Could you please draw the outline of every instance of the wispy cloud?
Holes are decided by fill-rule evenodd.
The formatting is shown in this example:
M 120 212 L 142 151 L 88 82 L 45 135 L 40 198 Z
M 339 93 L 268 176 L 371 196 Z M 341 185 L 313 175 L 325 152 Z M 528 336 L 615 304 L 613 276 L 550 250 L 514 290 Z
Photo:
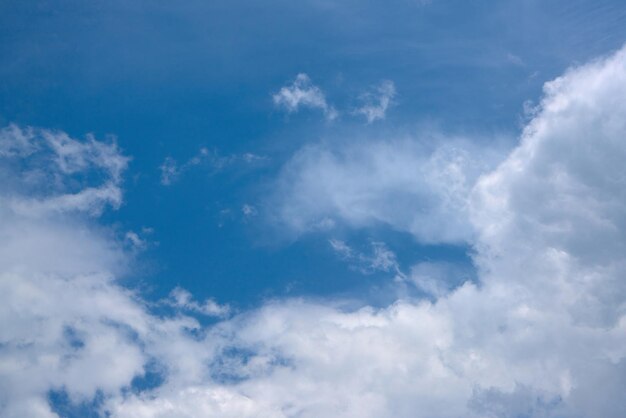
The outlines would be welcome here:
M 308 75 L 300 72 L 291 85 L 283 87 L 276 93 L 272 96 L 274 104 L 290 113 L 296 112 L 301 108 L 319 109 L 324 113 L 327 119 L 332 120 L 338 116 L 338 112 L 332 106 L 327 103 L 325 95 L 320 88 L 313 84 Z
M 501 153 L 494 148 L 490 150 L 479 150 L 467 140 L 450 138 L 433 140 L 432 134 L 428 144 L 418 138 L 413 138 L 324 143 L 304 147 L 284 166 L 274 186 L 274 193 L 268 197 L 273 218 L 284 233 L 301 234 L 320 229 L 321 223 L 330 229 L 340 224 L 356 228 L 378 224 L 387 224 L 395 229 L 410 232 L 420 241 L 430 243 L 452 243 L 467 242 L 473 234 L 468 215 L 468 197 L 477 178 L 496 164 Z
M 208 316 L 225 317 L 231 312 L 229 305 L 221 305 L 211 299 L 208 299 L 201 303 L 195 300 L 190 292 L 180 287 L 177 287 L 171 291 L 168 299 L 164 300 L 163 303 L 181 310 Z
M 383 242 L 373 241 L 370 243 L 371 249 L 371 253 L 367 254 L 356 250 L 343 241 L 336 239 L 330 239 L 329 243 L 334 252 L 349 264 L 353 268 L 364 274 L 370 274 L 377 271 L 394 273 L 397 277 L 403 277 L 404 275 L 401 271 L 395 254 Z
M 7 185 L 15 191 L 6 198 L 13 210 L 33 216 L 42 216 L 50 212 L 59 213 L 72 211 L 85 212 L 97 215 L 108 205 L 117 208 L 122 203 L 122 193 L 121 188 L 122 174 L 129 162 L 129 158 L 123 155 L 112 137 L 106 142 L 97 141 L 93 135 L 87 135 L 85 142 L 74 138 L 63 132 L 29 127 L 23 128 L 16 125 L 10 125 L 0 130 L 0 157 L 7 161 L 19 160 L 23 169 L 19 177 L 13 177 Z M 101 179 L 98 185 L 88 184 L 89 175 L 95 175 Z M 46 193 L 38 193 L 43 188 Z
M 506 54 L 506 60 L 511 64 L 519 67 L 523 67 L 526 66 L 526 65 L 523 59 L 519 56 L 510 52 Z
M 155 231 L 151 228 L 145 227 L 138 232 L 132 230 L 128 231 L 124 234 L 124 240 L 128 247 L 134 252 L 139 252 L 144 250 L 148 248 L 149 246 L 158 244 L 157 242 L 153 242 L 149 240 L 149 236 Z
M 419 290 L 425 294 L 437 299 L 442 298 L 448 294 L 457 287 L 473 279 L 469 271 L 454 263 L 448 262 L 441 262 L 423 261 L 412 266 L 408 275 L 404 276 L 405 280 L 413 285 Z
M 202 147 L 198 153 L 183 163 L 179 163 L 174 159 L 170 157 L 166 158 L 159 168 L 161 173 L 161 184 L 167 186 L 171 185 L 175 182 L 185 173 L 195 167 L 202 167 L 207 168 L 213 172 L 218 172 L 228 167 L 238 164 L 244 164 L 249 165 L 262 163 L 267 160 L 267 157 L 251 153 L 233 154 L 224 156 L 219 154 L 217 151 Z
M 362 115 L 366 118 L 367 122 L 371 123 L 377 120 L 385 118 L 388 108 L 393 104 L 393 100 L 396 94 L 395 84 L 389 80 L 385 80 L 375 88 L 368 92 L 361 95 L 360 99 L 363 105 L 354 110 L 354 114 Z

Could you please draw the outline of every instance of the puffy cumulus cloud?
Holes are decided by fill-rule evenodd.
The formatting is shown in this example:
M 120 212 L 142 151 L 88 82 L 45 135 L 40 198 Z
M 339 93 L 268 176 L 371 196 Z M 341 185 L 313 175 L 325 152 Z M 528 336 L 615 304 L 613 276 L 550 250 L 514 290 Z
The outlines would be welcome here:
M 122 201 L 92 200 L 92 206 L 76 202 L 87 191 L 119 187 L 122 172 L 128 160 L 112 142 L 103 143 L 90 136 L 84 141 L 71 138 L 64 133 L 32 128 L 10 126 L 0 131 L 0 168 L 4 179 L 0 199 L 0 341 L 0 415 L 4 417 L 57 417 L 48 401 L 50 391 L 62 391 L 75 403 L 88 402 L 98 394 L 108 398 L 131 386 L 133 379 L 142 375 L 151 358 L 181 357 L 193 345 L 191 340 L 181 353 L 175 343 L 198 325 L 194 319 L 182 317 L 159 318 L 149 314 L 145 303 L 133 292 L 118 285 L 114 278 L 127 270 L 129 261 L 121 240 L 117 241 L 105 230 L 94 225 L 92 218 L 75 216 L 80 210 L 92 214 L 108 203 L 118 205 Z M 40 204 L 35 213 L 31 207 L 32 201 Z
M 152 392 L 112 401 L 113 416 L 126 417 L 137 416 L 156 417 L 235 416 L 306 417 L 327 416 L 350 417 L 459 417 L 510 416 L 529 411 L 533 417 L 553 416 L 620 417 L 623 400 L 616 395 L 623 387 L 622 366 L 594 357 L 606 347 L 623 345 L 623 326 L 610 332 L 562 327 L 567 322 L 544 313 L 533 318 L 516 300 L 514 291 L 506 296 L 491 291 L 484 293 L 471 286 L 465 286 L 450 299 L 436 303 L 399 302 L 385 309 L 362 308 L 356 311 L 347 311 L 333 306 L 294 301 L 266 306 L 260 310 L 220 325 L 208 338 L 228 343 L 208 368 L 219 373 L 220 385 L 209 379 L 202 385 L 165 385 Z M 593 373 L 619 385 L 606 397 L 604 388 L 588 385 L 587 380 Z M 583 347 L 569 347 L 574 341 Z M 603 404 L 599 414 L 594 411 Z
M 281 88 L 277 93 L 273 94 L 272 98 L 275 105 L 283 108 L 290 113 L 296 112 L 302 107 L 306 108 L 319 109 L 323 111 L 328 120 L 332 120 L 336 118 L 338 114 L 334 107 L 328 104 L 325 96 L 321 89 L 313 84 L 311 80 L 307 74 L 301 73 L 296 76 L 292 84 Z
M 468 216 L 468 196 L 478 176 L 495 163 L 496 150 L 484 151 L 461 139 L 445 141 L 434 140 L 440 144 L 431 144 L 410 138 L 386 141 L 374 140 L 327 145 L 323 144 L 308 146 L 299 151 L 284 167 L 275 187 L 270 203 L 276 222 L 294 235 L 321 229 L 331 229 L 338 224 L 347 224 L 354 227 L 384 224 L 398 230 L 411 232 L 421 241 L 428 243 L 461 243 L 471 239 L 473 232 Z
M 209 366 L 228 373 L 229 384 L 222 384 L 218 390 L 183 389 L 169 394 L 160 390 L 154 398 L 138 397 L 128 399 L 117 405 L 117 417 L 141 416 L 142 411 L 148 416 L 160 416 L 166 404 L 169 417 L 194 417 L 206 411 L 209 416 L 247 416 L 292 417 L 337 416 L 354 417 L 399 416 L 393 412 L 408 414 L 411 406 L 419 404 L 420 399 L 408 400 L 415 394 L 424 401 L 437 396 L 437 388 L 424 386 L 434 377 L 451 373 L 438 367 L 432 348 L 446 343 L 445 319 L 431 314 L 429 307 L 403 304 L 378 312 L 368 308 L 353 312 L 342 312 L 340 308 L 296 301 L 269 305 L 260 310 L 219 325 L 208 338 L 223 338 L 239 351 L 250 353 L 247 357 L 220 361 Z M 237 356 L 237 352 L 227 346 L 223 356 Z M 409 387 L 407 376 L 415 376 Z M 199 409 L 192 413 L 191 401 Z M 422 409 L 425 414 L 429 412 L 425 402 Z M 415 416 L 415 410 L 410 410 L 410 416 Z
M 545 288 L 547 296 L 557 291 L 581 322 L 611 326 L 626 312 L 624 302 L 626 296 L 625 265 L 620 255 L 626 250 L 626 220 L 624 213 L 626 202 L 626 165 L 622 164 L 626 156 L 626 106 L 623 98 L 626 91 L 626 51 L 622 50 L 613 56 L 572 70 L 545 85 L 545 96 L 536 111 L 536 115 L 524 130 L 519 147 L 493 172 L 481 179 L 473 193 L 472 218 L 479 232 L 480 260 L 488 265 L 492 276 L 504 279 L 513 277 L 538 291 Z M 523 276 L 514 273 L 521 270 L 527 271 Z
M 7 417 L 50 417 L 55 416 L 47 405 L 46 396 L 50 389 L 66 390 L 75 400 L 90 399 L 98 389 L 108 394 L 130 383 L 134 376 L 143 370 L 143 354 L 134 341 L 130 330 L 144 325 L 143 313 L 130 296 L 120 289 L 113 286 L 103 277 L 98 275 L 61 277 L 19 272 L 3 272 L 0 276 L 1 300 L 0 317 L 2 321 L 0 359 L 1 413 Z
M 142 312 L 130 293 L 111 284 L 111 278 L 123 258 L 122 252 L 96 232 L 83 229 L 81 222 L 72 222 L 59 215 L 58 211 L 92 210 L 79 204 L 53 204 L 64 197 L 81 196 L 81 190 L 69 191 L 72 175 L 99 168 L 105 171 L 105 182 L 117 182 L 126 158 L 113 152 L 115 145 L 99 143 L 92 138 L 84 142 L 71 139 L 63 133 L 11 126 L 0 131 L 0 165 L 6 180 L 0 207 L 2 218 L 0 225 L 0 322 L 0 415 L 8 417 L 55 417 L 46 401 L 46 393 L 53 388 L 66 388 L 76 398 L 91 397 L 97 388 L 107 393 L 126 383 L 142 370 L 141 353 L 126 330 L 115 324 L 142 324 Z M 37 201 L 44 207 L 33 216 L 32 210 L 23 210 L 23 205 Z M 50 181 L 50 190 L 41 190 Z
M 292 300 L 275 301 L 202 329 L 193 319 L 177 314 L 166 318 L 150 314 L 137 295 L 114 284 L 108 259 L 115 259 L 114 245 L 96 233 L 86 236 L 94 253 L 110 251 L 110 257 L 77 262 L 71 250 L 64 250 L 65 267 L 54 274 L 54 263 L 47 268 L 2 263 L 1 289 L 0 404 L 3 416 L 54 417 L 44 395 L 51 388 L 63 388 L 76 399 L 102 393 L 101 412 L 111 417 L 338 417 L 445 417 L 622 418 L 626 411 L 626 324 L 622 252 L 625 212 L 623 164 L 618 164 L 626 151 L 626 53 L 621 51 L 610 57 L 573 70 L 548 85 L 541 107 L 524 132 L 520 145 L 496 169 L 478 179 L 466 209 L 475 230 L 479 280 L 441 291 L 435 287 L 433 300 L 402 299 L 382 309 L 330 301 Z M 132 389 L 131 378 L 141 374 L 149 361 L 158 364 L 163 378 L 153 388 Z M 435 275 L 427 267 L 414 269 L 413 276 Z M 414 199 L 399 200 L 395 206 L 415 205 Z M 72 226 L 54 224 L 72 237 Z M 3 239 L 0 252 L 8 251 Z M 30 223 L 46 220 L 27 218 Z
M 625 215 L 623 154 L 626 150 L 626 53 L 622 51 L 613 56 L 570 71 L 547 86 L 542 105 L 522 135 L 520 145 L 493 171 L 480 177 L 474 187 L 466 186 L 465 198 L 470 200 L 465 209 L 475 230 L 476 260 L 480 269 L 478 285 L 469 281 L 453 290 L 432 287 L 433 301 L 400 300 L 388 307 L 355 309 L 337 304 L 301 300 L 279 301 L 223 322 L 208 331 L 205 340 L 215 344 L 204 385 L 165 385 L 149 393 L 112 400 L 113 416 L 159 416 L 166 410 L 169 417 L 220 416 L 337 417 L 581 417 L 622 417 L 626 411 L 626 325 L 622 251 Z M 314 161 L 321 161 L 342 184 L 349 173 L 356 177 L 367 175 L 367 170 L 344 170 L 337 167 L 351 166 L 352 156 L 343 157 L 342 165 L 333 153 L 313 148 Z M 440 270 L 421 265 L 413 271 L 410 279 L 422 284 L 420 277 L 439 275 Z M 311 187 L 321 183 L 319 197 L 329 194 L 322 170 L 309 172 L 308 176 L 317 175 L 319 182 L 302 182 Z M 394 199 L 399 212 L 407 205 L 419 211 L 414 199 Z M 335 205 L 328 213 L 342 214 L 360 205 Z M 339 252 L 354 254 L 345 244 L 334 242 Z M 374 175 L 366 177 L 377 192 L 377 180 Z M 376 174 L 376 163 L 367 165 Z
M 395 84 L 389 80 L 385 80 L 371 92 L 366 93 L 361 96 L 362 106 L 358 107 L 354 112 L 356 114 L 363 115 L 369 124 L 377 120 L 385 118 L 388 108 L 392 105 L 396 92 Z
M 256 400 L 232 390 L 218 386 L 204 385 L 200 386 L 190 386 L 180 390 L 172 391 L 159 391 L 150 395 L 126 399 L 119 403 L 114 404 L 110 412 L 114 416 L 120 418 L 181 418 L 204 417 L 239 418 L 257 417 L 261 416 L 269 418 L 282 417 L 281 413 L 261 400 Z

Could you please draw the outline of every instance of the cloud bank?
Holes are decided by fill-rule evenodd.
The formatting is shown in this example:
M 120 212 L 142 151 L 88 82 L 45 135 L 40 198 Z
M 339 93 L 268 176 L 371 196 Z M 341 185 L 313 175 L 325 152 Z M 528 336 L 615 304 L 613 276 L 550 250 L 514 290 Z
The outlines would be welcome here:
M 623 49 L 612 56 L 571 70 L 547 85 L 539 110 L 523 131 L 519 146 L 492 171 L 457 184 L 455 175 L 424 181 L 431 171 L 412 167 L 431 164 L 435 172 L 449 173 L 432 160 L 437 151 L 424 155 L 404 143 L 378 144 L 377 153 L 351 148 L 340 158 L 322 149 L 306 150 L 285 171 L 326 200 L 312 210 L 311 219 L 331 215 L 358 224 L 374 219 L 423 237 L 436 237 L 413 212 L 432 213 L 420 206 L 424 199 L 453 224 L 461 212 L 470 226 L 479 274 L 478 285 L 468 282 L 431 300 L 402 299 L 384 308 L 349 308 L 339 301 L 279 300 L 204 328 L 194 319 L 179 312 L 159 316 L 135 293 L 121 287 L 114 281 L 127 254 L 87 218 L 81 222 L 62 215 L 79 209 L 93 214 L 92 205 L 46 206 L 35 218 L 11 201 L 44 201 L 98 187 L 86 183 L 73 192 L 68 177 L 87 170 L 103 171 L 108 185 L 125 156 L 94 140 L 69 142 L 72 152 L 51 147 L 49 153 L 26 164 L 35 145 L 23 129 L 11 128 L 0 135 L 2 170 L 8 180 L 2 191 L 0 239 L 0 414 L 6 417 L 56 417 L 48 399 L 51 390 L 64 391 L 73 403 L 94 401 L 101 413 L 114 418 L 181 417 L 533 417 L 620 418 L 626 414 L 626 290 L 624 253 L 626 206 L 626 53 Z M 150 371 L 160 376 L 153 385 L 140 386 L 135 379 Z M 331 171 L 328 179 L 318 176 L 319 191 L 310 177 L 325 172 L 311 169 L 321 164 Z M 468 239 L 464 227 L 454 226 L 446 239 Z M 390 158 L 407 172 L 381 169 L 383 162 Z M 348 199 L 330 192 L 331 173 Z M 59 181 L 54 193 L 42 189 L 51 177 Z M 449 189 L 461 189 L 446 212 Z M 181 305 L 191 307 L 191 298 L 179 291 Z M 307 229 L 308 215 L 292 224 Z M 402 215 L 392 217 L 388 199 Z M 359 185 L 365 175 L 372 190 Z M 449 230 L 439 222 L 437 235 Z

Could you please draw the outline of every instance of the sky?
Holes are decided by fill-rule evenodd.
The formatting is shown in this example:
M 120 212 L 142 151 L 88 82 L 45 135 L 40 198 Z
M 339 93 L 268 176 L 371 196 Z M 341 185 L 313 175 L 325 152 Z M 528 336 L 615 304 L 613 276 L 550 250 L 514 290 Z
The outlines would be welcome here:
M 626 4 L 619 1 L 306 0 L 302 1 L 26 1 L 0 1 L 0 389 L 0 416 L 10 418 L 194 418 L 198 417 L 339 418 L 623 418 L 626 412 L 626 164 Z

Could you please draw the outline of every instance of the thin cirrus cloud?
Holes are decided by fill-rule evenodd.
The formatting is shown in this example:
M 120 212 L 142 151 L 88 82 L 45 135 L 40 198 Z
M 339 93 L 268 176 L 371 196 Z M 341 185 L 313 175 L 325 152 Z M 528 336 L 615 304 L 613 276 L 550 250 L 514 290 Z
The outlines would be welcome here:
M 38 188 L 2 187 L 0 239 L 0 408 L 2 417 L 54 418 L 58 416 L 48 401 L 50 391 L 64 391 L 73 405 L 97 400 L 97 411 L 112 418 L 267 417 L 438 417 L 623 418 L 626 386 L 626 292 L 624 264 L 626 188 L 626 49 L 610 57 L 573 69 L 546 85 L 540 108 L 523 131 L 519 145 L 494 168 L 477 177 L 465 195 L 467 219 L 472 226 L 480 286 L 469 282 L 443 293 L 434 288 L 432 300 L 401 299 L 386 307 L 344 305 L 338 300 L 279 299 L 205 327 L 189 314 L 154 315 L 139 294 L 122 287 L 114 277 L 129 255 L 89 219 L 69 221 L 46 211 L 34 218 L 8 205 L 6 197 L 29 199 L 50 197 Z M 32 160 L 31 170 L 57 173 L 61 181 L 77 173 L 58 168 L 57 151 L 51 150 L 46 158 Z M 11 152 L 0 157 L 1 168 L 9 185 L 27 181 L 15 170 L 14 158 L 29 158 L 29 152 Z M 132 382 L 156 365 L 160 378 L 153 386 L 139 387 Z M 82 154 L 81 170 L 100 170 L 97 160 Z M 192 297 L 179 292 L 178 305 L 195 311 Z M 409 213 L 416 200 L 393 199 L 397 207 Z M 335 160 L 326 154 L 315 151 L 334 166 L 354 164 L 352 159 Z M 16 145 L 6 145 L 8 131 L 2 131 L 0 149 L 15 149 Z M 349 207 L 336 205 L 337 219 Z M 397 187 L 397 197 L 414 189 Z M 353 160 L 373 163 L 371 156 Z M 416 161 L 429 161 L 432 153 Z
M 371 123 L 377 120 L 385 118 L 388 108 L 393 104 L 393 100 L 396 95 L 396 91 L 395 84 L 389 80 L 384 80 L 372 91 L 363 94 L 360 98 L 363 104 L 354 110 L 354 114 L 365 116 L 367 123 Z
M 349 264 L 351 268 L 355 269 L 364 274 L 370 274 L 374 272 L 379 271 L 395 274 L 399 278 L 403 278 L 404 274 L 401 272 L 399 264 L 397 260 L 396 254 L 391 251 L 384 242 L 374 241 L 370 243 L 371 253 L 369 254 L 361 252 L 353 248 L 343 241 L 338 239 L 330 239 L 329 243 L 332 249 L 338 256 Z
M 162 185 L 169 186 L 178 181 L 181 176 L 196 167 L 202 167 L 207 168 L 213 172 L 218 172 L 230 166 L 237 164 L 250 164 L 259 163 L 267 160 L 267 157 L 251 153 L 235 154 L 224 156 L 219 154 L 217 151 L 208 149 L 203 147 L 198 152 L 198 153 L 183 163 L 178 163 L 173 157 L 167 157 L 159 167 L 160 173 L 160 181 Z

